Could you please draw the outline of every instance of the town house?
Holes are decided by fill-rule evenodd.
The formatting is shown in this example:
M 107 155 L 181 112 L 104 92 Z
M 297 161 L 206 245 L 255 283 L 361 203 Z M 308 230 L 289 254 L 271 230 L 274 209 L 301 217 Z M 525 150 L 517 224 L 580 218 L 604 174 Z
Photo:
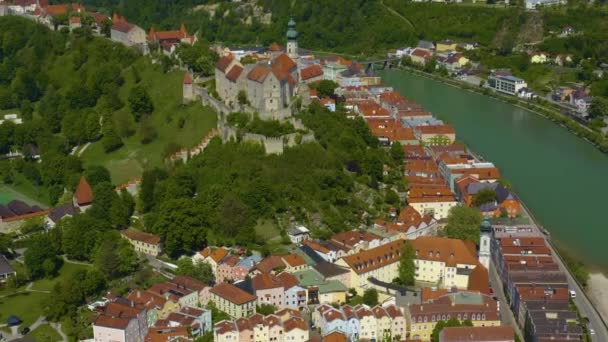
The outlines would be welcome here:
M 210 301 L 213 301 L 218 309 L 227 313 L 232 317 L 236 318 L 247 317 L 256 313 L 256 297 L 237 287 L 231 284 L 226 283 L 222 283 L 217 285 L 210 290 Z

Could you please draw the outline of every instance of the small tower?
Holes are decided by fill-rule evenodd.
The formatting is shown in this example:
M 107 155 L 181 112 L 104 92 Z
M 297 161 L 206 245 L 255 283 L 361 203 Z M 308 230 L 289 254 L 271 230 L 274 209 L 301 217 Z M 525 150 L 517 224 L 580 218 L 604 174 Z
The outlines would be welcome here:
M 490 262 L 491 254 L 491 241 L 492 227 L 490 223 L 487 219 L 484 219 L 480 227 L 480 237 L 479 258 L 479 262 L 489 271 Z
M 188 103 L 194 100 L 194 96 L 193 81 L 188 71 L 186 71 L 183 78 L 183 104 Z
M 286 44 L 287 52 L 288 56 L 293 59 L 297 59 L 299 57 L 298 52 L 298 45 L 297 40 L 298 34 L 296 30 L 295 31 L 295 26 L 296 24 L 292 17 L 288 23 L 287 38 L 287 46 Z

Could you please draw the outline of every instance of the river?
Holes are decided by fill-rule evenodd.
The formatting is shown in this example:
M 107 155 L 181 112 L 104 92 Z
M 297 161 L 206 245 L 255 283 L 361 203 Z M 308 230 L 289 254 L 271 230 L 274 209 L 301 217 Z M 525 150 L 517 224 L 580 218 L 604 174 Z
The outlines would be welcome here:
M 554 241 L 574 256 L 597 269 L 608 270 L 608 179 L 608 157 L 593 146 L 552 122 L 534 113 L 489 97 L 451 86 L 400 70 L 390 70 L 382 73 L 384 83 L 393 87 L 407 98 L 419 103 L 436 116 L 455 127 L 458 140 L 464 142 L 473 150 L 500 168 L 503 177 L 510 181 L 514 190 L 532 211 L 536 219 L 550 232 Z

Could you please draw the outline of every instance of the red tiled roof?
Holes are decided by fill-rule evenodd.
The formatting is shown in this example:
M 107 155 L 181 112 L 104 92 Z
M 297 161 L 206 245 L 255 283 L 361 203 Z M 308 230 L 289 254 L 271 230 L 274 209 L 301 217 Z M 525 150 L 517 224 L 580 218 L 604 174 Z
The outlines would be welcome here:
M 215 324 L 214 327 L 215 332 L 219 335 L 221 335 L 225 334 L 229 332 L 233 332 L 237 331 L 237 328 L 235 323 L 231 321 L 224 320 Z
M 130 321 L 130 319 L 126 318 L 121 318 L 109 316 L 102 314 L 96 318 L 93 324 L 96 326 L 108 327 L 109 328 L 125 330 L 128 325 Z
M 226 73 L 226 70 L 232 61 L 234 60 L 234 56 L 231 54 L 229 54 L 229 55 L 221 57 L 216 64 L 216 68 L 222 72 Z
M 269 273 L 276 269 L 285 267 L 285 265 L 280 256 L 270 256 L 264 259 L 255 266 L 256 269 L 263 273 Z
M 178 275 L 169 281 L 172 283 L 190 290 L 195 291 L 200 291 L 209 286 L 206 284 L 194 278 L 186 276 L 180 275 Z
M 148 333 L 145 338 L 144 342 L 158 342 L 177 341 L 181 341 L 176 339 L 182 337 L 188 340 L 189 336 L 188 327 L 182 326 L 177 327 L 169 327 L 149 328 Z
M 147 244 L 151 244 L 156 245 L 160 244 L 161 240 L 160 236 L 140 231 L 136 229 L 132 228 L 127 229 L 122 231 L 122 234 L 129 239 L 132 240 L 143 242 Z
M 207 247 L 198 253 L 205 257 L 209 257 L 217 263 L 223 259 L 227 254 L 228 256 L 228 250 L 224 249 L 223 247 L 219 247 L 212 250 L 210 247 Z
M 321 66 L 316 64 L 305 68 L 300 71 L 301 77 L 302 80 L 306 80 L 321 76 L 323 75 L 323 70 Z
M 404 240 L 397 240 L 375 248 L 360 251 L 360 252 L 347 256 L 342 259 L 355 273 L 360 274 L 368 272 L 391 264 L 399 261 L 400 252 L 404 244 Z
M 235 304 L 240 305 L 250 302 L 255 301 L 257 298 L 253 295 L 231 284 L 225 283 L 221 283 L 212 288 L 210 292 L 222 298 Z
M 183 84 L 192 84 L 193 82 L 192 78 L 189 73 L 190 72 L 185 72 L 184 75 L 183 80 Z
M 278 281 L 279 280 L 268 273 L 262 273 L 257 275 L 252 278 L 252 283 L 253 287 L 256 291 L 258 290 L 262 290 L 282 287 L 282 284 Z
M 283 324 L 284 330 L 287 332 L 291 331 L 295 329 L 299 329 L 305 331 L 309 330 L 308 329 L 308 328 L 305 321 L 301 318 L 297 317 L 293 317 L 286 320 Z
M 479 262 L 478 264 L 469 276 L 468 290 L 482 293 L 487 294 L 489 293 L 489 277 L 488 270 L 482 265 Z
M 299 266 L 307 264 L 303 257 L 298 254 L 293 253 L 283 256 L 282 258 L 285 263 L 292 267 L 296 267 Z
M 326 342 L 347 342 L 347 338 L 345 334 L 341 332 L 335 331 L 331 333 L 325 336 L 324 335 L 323 341 Z
M 76 201 L 79 206 L 91 204 L 93 200 L 93 194 L 92 190 L 90 186 L 84 177 L 85 176 L 81 176 L 79 183 L 77 187 L 74 195 L 76 199 Z
M 257 65 L 248 73 L 247 77 L 248 79 L 259 83 L 263 83 L 267 76 L 272 70 L 270 67 L 263 65 Z
M 274 52 L 278 52 L 282 50 L 281 46 L 279 45 L 275 42 L 271 44 L 269 48 L 269 51 Z
M 477 265 L 478 261 L 476 257 L 472 255 L 470 250 L 462 240 L 438 237 L 423 236 L 411 241 L 417 253 L 416 259 L 422 260 L 439 261 L 445 262 L 447 266 L 451 267 L 457 264 Z
M 470 341 L 507 341 L 514 340 L 514 331 L 512 327 L 508 326 L 489 326 L 485 327 L 446 327 L 441 331 L 440 336 L 441 341 L 451 342 Z
M 411 53 L 411 55 L 424 58 L 426 59 L 430 59 L 432 56 L 432 54 L 426 50 L 425 49 L 421 49 L 415 48 Z
M 283 288 L 286 290 L 299 285 L 299 282 L 295 276 L 290 273 L 286 272 L 282 272 L 276 277 L 279 283 L 282 284 Z
M 226 78 L 231 81 L 233 82 L 237 82 L 236 81 L 244 69 L 242 67 L 238 65 L 234 65 L 226 75 Z

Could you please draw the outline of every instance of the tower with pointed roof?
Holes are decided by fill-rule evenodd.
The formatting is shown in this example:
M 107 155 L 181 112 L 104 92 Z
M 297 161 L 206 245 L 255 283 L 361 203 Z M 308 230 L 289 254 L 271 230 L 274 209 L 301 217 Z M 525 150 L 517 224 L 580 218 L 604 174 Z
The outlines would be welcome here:
M 292 17 L 288 23 L 287 38 L 287 43 L 286 48 L 288 56 L 293 59 L 297 59 L 299 57 L 298 52 L 298 45 L 297 40 L 298 34 L 296 30 L 295 29 L 296 24 Z
M 480 236 L 479 257 L 479 261 L 488 271 L 489 269 L 491 254 L 491 243 L 492 227 L 490 223 L 487 219 L 484 219 L 480 227 Z
M 187 70 L 184 75 L 182 84 L 183 96 L 183 103 L 188 103 L 194 100 L 195 99 L 193 85 L 193 80 L 189 72 Z

